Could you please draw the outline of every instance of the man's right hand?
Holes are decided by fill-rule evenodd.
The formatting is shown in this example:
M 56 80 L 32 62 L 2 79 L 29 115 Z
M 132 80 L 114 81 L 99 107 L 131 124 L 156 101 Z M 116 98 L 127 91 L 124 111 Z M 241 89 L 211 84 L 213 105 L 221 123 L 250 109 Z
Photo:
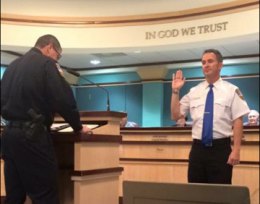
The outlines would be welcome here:
M 181 70 L 178 70 L 174 75 L 173 73 L 172 80 L 172 90 L 177 91 L 179 91 L 181 89 L 185 82 L 185 77 L 184 79 L 183 74 Z
M 82 125 L 83 127 L 80 132 L 80 133 L 91 134 L 92 134 L 92 132 L 90 128 L 86 125 Z

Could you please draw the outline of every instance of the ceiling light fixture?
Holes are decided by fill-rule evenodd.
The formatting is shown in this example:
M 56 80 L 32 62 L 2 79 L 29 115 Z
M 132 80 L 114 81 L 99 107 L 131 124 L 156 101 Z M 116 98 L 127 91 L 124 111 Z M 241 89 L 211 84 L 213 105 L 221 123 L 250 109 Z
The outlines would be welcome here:
M 100 64 L 101 63 L 100 60 L 91 60 L 90 63 L 94 65 Z

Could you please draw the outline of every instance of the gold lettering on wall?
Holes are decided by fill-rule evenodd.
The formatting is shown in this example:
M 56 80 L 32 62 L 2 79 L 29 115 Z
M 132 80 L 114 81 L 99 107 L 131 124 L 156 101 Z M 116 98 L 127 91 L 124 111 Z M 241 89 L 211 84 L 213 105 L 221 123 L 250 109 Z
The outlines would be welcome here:
M 217 32 L 223 32 L 227 30 L 227 26 L 228 22 L 226 21 L 224 22 L 223 22 L 211 24 L 197 26 L 189 27 L 178 29 L 172 29 L 156 31 L 145 32 L 145 40 L 161 39 L 168 38 L 172 38 L 182 36 L 186 36 L 199 35 Z

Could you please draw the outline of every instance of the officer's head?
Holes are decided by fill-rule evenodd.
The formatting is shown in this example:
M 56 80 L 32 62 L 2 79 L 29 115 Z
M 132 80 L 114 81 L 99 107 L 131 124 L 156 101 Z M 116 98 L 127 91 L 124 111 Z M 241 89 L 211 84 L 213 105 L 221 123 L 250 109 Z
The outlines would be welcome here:
M 203 53 L 203 55 L 207 53 L 213 53 L 215 55 L 218 62 L 223 63 L 223 57 L 219 50 L 215 49 L 206 49 Z
M 35 47 L 41 50 L 42 53 L 47 56 L 52 58 L 53 59 L 57 61 L 58 60 L 61 58 L 62 49 L 60 44 L 58 40 L 55 36 L 48 34 L 46 35 L 42 35 L 44 36 L 39 37 L 35 44 Z
M 208 83 L 212 84 L 218 80 L 220 76 L 220 72 L 222 68 L 223 64 L 223 59 L 222 55 L 218 50 L 214 49 L 208 49 L 203 52 L 202 58 L 201 63 L 202 61 L 202 67 L 203 73 Z

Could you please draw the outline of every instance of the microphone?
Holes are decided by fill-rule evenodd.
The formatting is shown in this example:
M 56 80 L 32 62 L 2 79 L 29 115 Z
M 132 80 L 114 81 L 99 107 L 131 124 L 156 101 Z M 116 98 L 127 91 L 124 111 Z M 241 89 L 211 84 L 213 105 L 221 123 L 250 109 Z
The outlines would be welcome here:
M 103 87 L 102 87 L 98 84 L 90 80 L 85 77 L 80 75 L 78 72 L 68 69 L 66 71 L 71 74 L 77 77 L 80 77 L 90 83 L 101 89 L 106 92 L 107 98 L 107 111 L 110 111 L 110 99 L 108 90 Z

